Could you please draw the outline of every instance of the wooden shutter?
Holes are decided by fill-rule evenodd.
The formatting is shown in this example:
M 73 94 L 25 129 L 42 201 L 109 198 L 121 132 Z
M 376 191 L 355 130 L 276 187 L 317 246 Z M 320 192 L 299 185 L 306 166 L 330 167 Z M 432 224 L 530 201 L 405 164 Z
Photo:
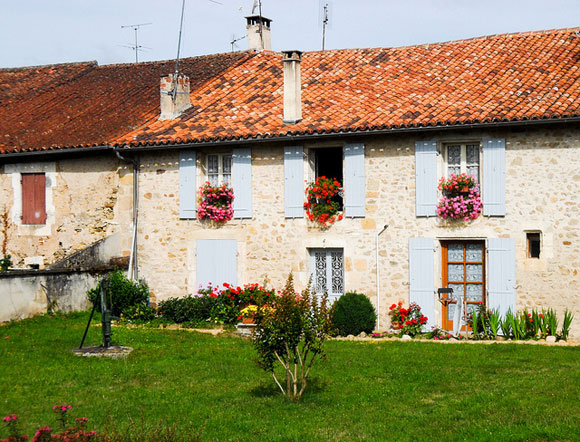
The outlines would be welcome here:
M 421 217 L 436 216 L 437 196 L 437 153 L 435 141 L 423 141 L 415 143 L 415 158 L 416 180 L 416 216 Z
M 304 215 L 304 192 L 305 188 L 304 183 L 304 171 L 303 146 L 285 146 L 284 151 L 284 169 L 285 191 L 285 218 L 302 218 Z
M 505 202 L 505 173 L 506 169 L 505 162 L 505 139 L 486 139 L 483 143 L 483 213 L 487 216 L 505 216 L 506 211 Z
M 345 163 L 344 180 L 345 204 L 345 215 L 349 217 L 365 217 L 365 176 L 364 153 L 364 144 L 348 144 L 344 146 Z
M 196 174 L 197 170 L 196 159 L 196 151 L 188 150 L 179 152 L 179 168 L 180 190 L 179 199 L 180 197 L 180 219 L 192 219 L 196 218 L 197 195 L 197 189 Z
M 252 176 L 251 153 L 251 148 L 236 148 L 233 152 L 233 188 L 235 197 L 233 203 L 235 218 L 252 218 Z
M 409 238 L 409 261 L 410 303 L 416 302 L 421 308 L 422 313 L 428 318 L 426 329 L 429 329 L 435 323 L 434 300 L 434 240 L 431 238 Z
M 22 223 L 32 225 L 41 225 L 46 224 L 47 217 L 46 208 L 46 178 L 45 173 L 29 173 L 21 175 L 22 195 Z
M 488 308 L 498 310 L 503 317 L 510 308 L 514 314 L 516 310 L 515 277 L 515 240 L 512 238 L 488 238 L 488 283 L 487 287 L 488 295 Z
M 220 285 L 226 282 L 233 285 L 237 285 L 237 240 L 197 240 L 197 252 L 196 257 L 197 264 L 196 268 L 197 276 L 197 284 L 205 286 L 211 282 L 213 286 Z

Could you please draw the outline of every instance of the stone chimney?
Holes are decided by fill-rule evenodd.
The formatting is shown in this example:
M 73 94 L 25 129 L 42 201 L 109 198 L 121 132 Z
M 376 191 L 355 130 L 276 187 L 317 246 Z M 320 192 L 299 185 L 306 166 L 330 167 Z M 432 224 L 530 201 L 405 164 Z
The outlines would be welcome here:
M 259 15 L 254 15 L 246 17 L 247 22 L 247 28 L 248 48 L 251 50 L 263 51 L 261 50 L 271 50 L 270 25 L 272 20 Z
M 287 124 L 295 124 L 302 120 L 301 91 L 301 76 L 300 67 L 302 52 L 295 50 L 283 52 L 284 89 L 283 116 L 283 122 Z
M 186 110 L 191 107 L 190 94 L 190 84 L 189 77 L 182 75 L 178 75 L 177 80 L 174 85 L 174 74 L 169 74 L 169 75 L 161 78 L 160 87 L 160 102 L 161 112 L 159 120 L 171 120 L 176 118 Z M 175 84 L 177 91 L 176 89 L 175 98 L 173 90 Z

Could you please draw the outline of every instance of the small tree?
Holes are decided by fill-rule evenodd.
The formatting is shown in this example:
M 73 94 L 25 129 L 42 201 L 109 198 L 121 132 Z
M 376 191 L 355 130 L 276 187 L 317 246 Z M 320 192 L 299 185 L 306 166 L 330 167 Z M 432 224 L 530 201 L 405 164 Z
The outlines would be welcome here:
M 258 355 L 257 364 L 266 371 L 271 373 L 282 393 L 292 400 L 299 400 L 306 389 L 308 377 L 315 360 L 319 357 L 324 358 L 323 345 L 328 335 L 330 327 L 329 313 L 326 294 L 319 302 L 310 289 L 310 285 L 300 294 L 296 293 L 293 286 L 293 277 L 290 273 L 283 292 L 276 299 L 272 307 L 266 306 L 259 308 L 255 316 L 256 327 L 254 331 L 253 343 Z M 285 388 L 276 375 L 275 369 L 278 363 L 283 367 L 286 380 Z

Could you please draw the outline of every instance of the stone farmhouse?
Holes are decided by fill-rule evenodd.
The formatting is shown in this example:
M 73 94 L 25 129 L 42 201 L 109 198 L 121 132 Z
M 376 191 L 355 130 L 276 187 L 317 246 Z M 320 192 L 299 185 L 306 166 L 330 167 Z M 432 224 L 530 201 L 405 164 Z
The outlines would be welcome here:
M 200 284 L 268 282 L 280 287 L 292 270 L 298 286 L 305 286 L 312 275 L 317 292 L 328 292 L 333 299 L 353 289 L 366 294 L 380 311 L 380 328 L 388 326 L 387 307 L 396 301 L 418 302 L 432 324 L 451 328 L 455 303 L 446 307 L 438 302 L 437 288 L 449 287 L 471 307 L 480 301 L 503 312 L 513 309 L 552 307 L 562 314 L 567 307 L 580 319 L 580 40 L 575 29 L 497 35 L 443 43 L 392 48 L 273 52 L 269 50 L 270 20 L 263 18 L 263 38 L 256 38 L 260 17 L 248 17 L 250 51 L 181 59 L 178 76 L 174 78 L 175 61 L 100 66 L 93 62 L 0 70 L 0 208 L 6 207 L 11 224 L 7 247 L 16 267 L 48 267 L 102 240 L 116 241 L 115 252 L 130 259 L 130 274 L 148 281 L 153 302 L 196 292 Z M 482 215 L 471 221 L 442 219 L 437 213 L 439 179 L 463 171 L 478 179 L 483 205 Z M 335 177 L 344 186 L 343 219 L 323 229 L 304 216 L 305 186 L 319 176 Z M 222 224 L 197 219 L 198 191 L 205 181 L 231 184 L 234 191 L 234 219 Z M 571 334 L 580 334 L 577 319 Z

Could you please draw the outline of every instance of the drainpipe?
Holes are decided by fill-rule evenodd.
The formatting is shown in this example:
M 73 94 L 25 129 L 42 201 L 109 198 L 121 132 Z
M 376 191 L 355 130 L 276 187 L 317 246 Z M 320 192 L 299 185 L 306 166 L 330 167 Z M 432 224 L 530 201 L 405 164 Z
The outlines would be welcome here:
M 379 255 L 379 237 L 389 226 L 387 223 L 376 235 L 376 284 L 377 300 L 376 304 L 377 308 L 377 325 L 376 323 L 377 330 L 380 330 L 380 278 Z
M 137 248 L 137 236 L 138 214 L 138 188 L 139 180 L 138 182 L 139 166 L 140 166 L 139 161 L 136 157 L 128 158 L 123 157 L 116 148 L 112 146 L 113 151 L 120 160 L 130 163 L 132 163 L 133 167 L 132 174 L 133 172 L 133 225 L 131 249 L 128 272 L 130 280 L 137 281 L 139 276 L 138 271 Z

